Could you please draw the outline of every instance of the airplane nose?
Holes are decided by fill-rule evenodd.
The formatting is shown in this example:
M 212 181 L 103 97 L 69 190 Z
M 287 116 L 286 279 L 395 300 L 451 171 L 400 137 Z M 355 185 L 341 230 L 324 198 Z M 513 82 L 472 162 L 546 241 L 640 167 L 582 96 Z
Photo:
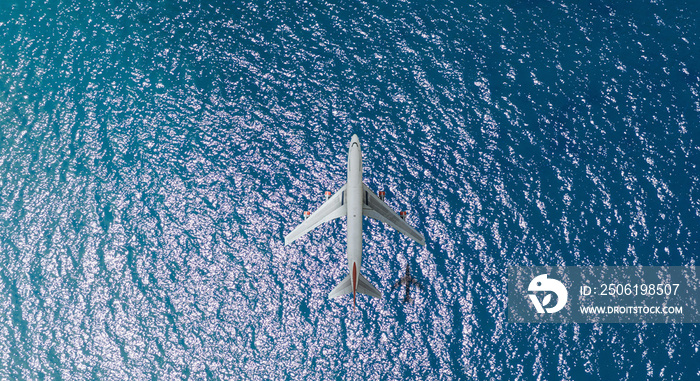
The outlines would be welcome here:
M 350 146 L 354 145 L 352 144 L 357 142 L 358 146 L 360 145 L 359 138 L 356 134 L 354 134 L 351 139 Z

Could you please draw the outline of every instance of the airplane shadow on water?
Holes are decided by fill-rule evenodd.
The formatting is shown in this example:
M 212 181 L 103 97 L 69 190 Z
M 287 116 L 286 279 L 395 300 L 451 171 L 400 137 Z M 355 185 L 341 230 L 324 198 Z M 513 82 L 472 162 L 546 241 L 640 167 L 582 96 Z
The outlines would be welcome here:
M 422 284 L 415 279 L 415 278 L 410 275 L 410 267 L 407 263 L 404 276 L 399 279 L 393 286 L 393 289 L 397 289 L 401 286 L 405 286 L 405 292 L 403 300 L 403 303 L 413 303 L 414 299 L 410 297 L 411 286 L 416 286 L 417 288 L 422 290 L 423 288 Z

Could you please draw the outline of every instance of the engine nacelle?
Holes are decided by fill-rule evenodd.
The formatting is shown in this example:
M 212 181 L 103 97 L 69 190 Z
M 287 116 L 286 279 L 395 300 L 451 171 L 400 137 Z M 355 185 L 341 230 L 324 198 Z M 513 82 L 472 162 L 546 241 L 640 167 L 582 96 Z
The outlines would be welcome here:
M 306 210 L 303 214 L 304 219 L 306 220 L 311 214 L 311 212 L 307 211 Z
M 400 217 L 404 220 L 406 220 L 406 217 L 408 213 L 406 212 L 408 211 L 401 211 L 400 213 Z
M 325 198 L 327 201 L 330 197 L 331 199 L 332 193 L 330 191 L 325 191 Z
M 380 199 L 380 200 L 384 201 L 385 199 L 386 194 L 385 191 L 380 191 L 378 195 Z

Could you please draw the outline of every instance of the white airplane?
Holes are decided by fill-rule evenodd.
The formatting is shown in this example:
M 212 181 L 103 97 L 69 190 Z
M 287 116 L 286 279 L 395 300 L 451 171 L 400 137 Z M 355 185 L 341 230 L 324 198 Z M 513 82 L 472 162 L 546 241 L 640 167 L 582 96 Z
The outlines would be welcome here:
M 349 274 L 329 293 L 329 298 L 335 298 L 353 292 L 353 308 L 355 308 L 356 292 L 381 299 L 382 295 L 360 272 L 362 259 L 362 232 L 363 216 L 369 217 L 388 225 L 424 246 L 425 242 L 424 236 L 405 222 L 406 212 L 401 212 L 401 216 L 395 213 L 384 201 L 384 191 L 378 196 L 365 185 L 362 180 L 362 155 L 358 135 L 352 135 L 348 155 L 347 183 L 329 198 L 331 192 L 326 192 L 327 200 L 312 214 L 305 212 L 305 220 L 285 237 L 285 244 L 289 245 L 300 237 L 322 224 L 342 216 L 347 216 L 347 253 Z

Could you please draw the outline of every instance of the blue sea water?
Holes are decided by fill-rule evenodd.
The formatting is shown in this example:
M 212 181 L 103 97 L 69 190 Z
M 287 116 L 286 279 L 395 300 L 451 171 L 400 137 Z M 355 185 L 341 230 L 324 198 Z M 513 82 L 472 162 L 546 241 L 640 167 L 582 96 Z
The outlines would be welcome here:
M 697 265 L 700 221 L 700 121 L 699 3 L 695 1 L 376 1 L 372 2 L 89 1 L 5 1 L 0 6 L 0 379 L 188 379 L 547 380 L 570 379 L 699 380 L 700 329 L 695 324 L 507 324 L 506 268 L 512 265 Z M 360 295 L 356 312 L 349 297 L 327 300 L 327 294 L 346 274 L 344 220 L 328 223 L 288 247 L 282 238 L 302 220 L 301 214 L 322 204 L 324 190 L 336 191 L 345 182 L 348 141 L 355 132 L 363 143 L 365 181 L 374 191 L 385 190 L 391 207 L 410 211 L 408 221 L 427 237 L 424 248 L 379 223 L 366 220 L 362 273 L 385 294 L 381 301 Z M 391 291 L 407 263 L 425 289 L 414 292 L 415 304 L 402 304 L 402 291 Z

